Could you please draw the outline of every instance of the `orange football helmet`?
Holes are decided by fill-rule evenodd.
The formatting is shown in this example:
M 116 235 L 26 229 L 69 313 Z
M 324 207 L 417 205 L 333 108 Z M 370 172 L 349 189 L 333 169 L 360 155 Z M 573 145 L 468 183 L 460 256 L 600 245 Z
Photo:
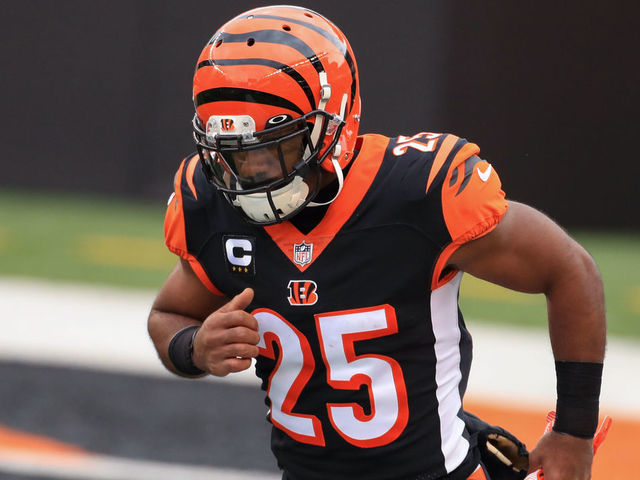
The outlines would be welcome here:
M 286 220 L 310 204 L 320 188 L 323 170 L 336 173 L 341 187 L 342 171 L 352 157 L 357 137 L 361 111 L 357 65 L 347 38 L 333 23 L 314 11 L 295 6 L 272 6 L 253 9 L 234 18 L 221 27 L 206 45 L 198 60 L 193 82 L 193 99 L 196 111 L 193 121 L 194 137 L 206 176 L 251 223 L 266 225 Z

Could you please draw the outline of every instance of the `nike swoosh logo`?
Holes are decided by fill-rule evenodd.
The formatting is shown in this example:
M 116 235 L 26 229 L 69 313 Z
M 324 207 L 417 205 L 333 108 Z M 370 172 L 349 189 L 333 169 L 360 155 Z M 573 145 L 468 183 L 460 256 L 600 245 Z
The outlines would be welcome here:
M 483 182 L 486 182 L 489 178 L 491 173 L 492 167 L 490 164 L 484 172 L 482 172 L 479 167 L 477 167 L 477 171 L 480 178 Z

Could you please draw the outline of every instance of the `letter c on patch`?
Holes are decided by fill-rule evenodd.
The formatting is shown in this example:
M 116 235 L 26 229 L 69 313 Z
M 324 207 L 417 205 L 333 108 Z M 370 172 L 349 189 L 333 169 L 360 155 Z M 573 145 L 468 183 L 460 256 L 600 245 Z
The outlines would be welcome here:
M 245 267 L 251 264 L 253 255 L 252 244 L 248 239 L 236 238 L 228 238 L 225 243 L 225 250 L 228 261 L 233 265 Z

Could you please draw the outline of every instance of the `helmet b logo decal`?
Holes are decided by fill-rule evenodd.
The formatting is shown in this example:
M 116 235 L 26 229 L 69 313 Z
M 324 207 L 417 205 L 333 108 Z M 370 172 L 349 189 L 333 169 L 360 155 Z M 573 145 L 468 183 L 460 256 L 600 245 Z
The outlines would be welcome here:
M 222 131 L 231 131 L 235 130 L 234 121 L 233 119 L 228 118 L 224 118 L 220 120 L 221 124 L 221 127 Z
M 308 244 L 304 241 L 300 244 L 294 244 L 294 248 L 293 259 L 296 264 L 303 266 L 312 262 L 313 245 L 312 243 Z
M 318 301 L 317 284 L 311 280 L 291 280 L 288 285 L 289 294 L 288 299 L 290 305 L 295 306 L 313 305 Z

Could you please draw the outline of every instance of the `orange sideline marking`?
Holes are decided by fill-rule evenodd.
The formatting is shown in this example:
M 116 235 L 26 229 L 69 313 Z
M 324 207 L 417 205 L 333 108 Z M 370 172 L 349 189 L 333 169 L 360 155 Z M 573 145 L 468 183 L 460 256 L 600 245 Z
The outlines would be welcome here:
M 638 439 L 640 435 L 640 419 L 627 418 L 606 412 L 606 408 L 601 408 L 601 414 L 608 414 L 612 417 L 613 421 L 606 439 L 599 449 L 594 461 L 592 480 L 629 480 L 637 477 L 640 467 L 637 451 Z M 526 444 L 529 450 L 533 449 L 544 430 L 546 414 L 549 410 L 553 410 L 555 406 L 551 401 L 548 405 L 541 405 L 539 410 L 530 410 L 511 407 L 499 403 L 491 404 L 470 398 L 465 400 L 465 409 L 475 414 L 484 420 L 492 424 L 501 426 L 510 431 Z
M 16 431 L 0 425 L 0 451 L 5 450 L 17 450 L 37 454 L 64 454 L 85 455 L 89 453 L 81 448 L 76 446 L 42 436 Z
M 627 480 L 636 478 L 640 465 L 637 455 L 637 440 L 640 436 L 640 420 L 620 416 L 613 414 L 613 423 L 606 440 L 601 446 L 594 461 L 592 480 Z M 516 435 L 532 449 L 544 430 L 547 411 L 554 408 L 552 404 L 541 406 L 541 410 L 520 409 L 497 403 L 489 404 L 469 397 L 465 402 L 465 409 L 477 415 L 489 423 L 502 426 Z M 91 453 L 77 446 L 46 437 L 13 430 L 0 425 L 0 451 L 19 451 L 23 453 L 31 453 L 35 456 L 56 454 L 85 457 Z

